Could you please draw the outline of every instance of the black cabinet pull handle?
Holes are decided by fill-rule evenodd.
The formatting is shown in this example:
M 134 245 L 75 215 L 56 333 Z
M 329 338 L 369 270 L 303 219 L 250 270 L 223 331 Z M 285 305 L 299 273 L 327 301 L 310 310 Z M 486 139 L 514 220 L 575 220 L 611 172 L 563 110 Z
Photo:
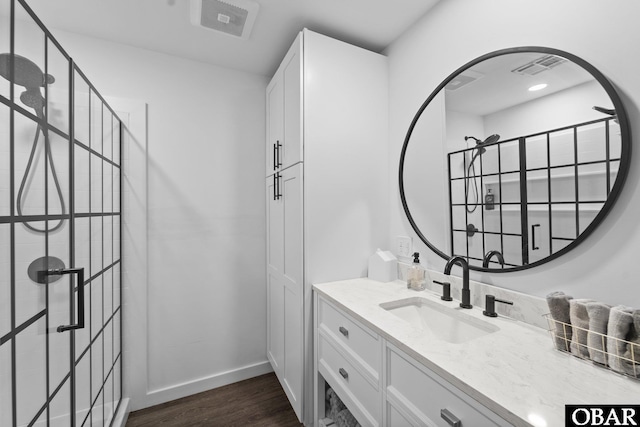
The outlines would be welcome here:
M 447 409 L 441 409 L 441 418 L 445 420 L 450 426 L 455 427 L 462 427 L 462 424 L 460 420 Z
M 277 173 L 276 174 L 276 188 L 277 194 L 276 199 L 278 200 L 282 197 L 281 188 L 281 182 L 282 176 L 279 172 Z
M 341 327 L 340 325 L 339 330 L 345 337 L 348 337 L 349 333 L 347 329 L 342 326 Z
M 539 248 L 540 247 L 536 246 L 535 239 L 535 229 L 536 227 L 540 227 L 540 224 L 534 224 L 531 226 L 532 244 L 532 250 L 538 250 Z
M 277 173 L 274 173 L 273 176 L 273 200 L 277 200 Z
M 282 144 L 278 141 L 277 140 L 276 147 L 277 147 L 276 152 L 276 168 L 279 168 L 281 165 L 282 167 L 281 152 Z
M 48 270 L 44 274 L 48 276 L 54 275 L 73 274 L 77 274 L 77 279 L 76 283 L 77 287 L 77 323 L 69 325 L 59 325 L 56 332 L 62 332 L 70 330 L 81 329 L 85 327 L 84 290 L 84 268 L 73 268 L 69 269 Z
M 277 145 L 275 144 L 273 144 L 273 168 L 274 170 L 277 169 Z
M 339 372 L 344 379 L 348 379 L 348 374 L 346 370 L 342 368 L 341 369 L 340 367 Z

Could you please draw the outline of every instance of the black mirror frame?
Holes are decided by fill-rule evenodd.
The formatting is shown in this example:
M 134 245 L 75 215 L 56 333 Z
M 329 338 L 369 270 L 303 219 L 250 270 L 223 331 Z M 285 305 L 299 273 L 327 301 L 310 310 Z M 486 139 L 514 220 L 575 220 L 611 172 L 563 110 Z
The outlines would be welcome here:
M 571 244 L 547 257 L 533 263 L 515 267 L 505 268 L 487 268 L 469 265 L 471 270 L 486 272 L 515 272 L 535 267 L 551 261 L 565 254 L 579 245 L 600 225 L 615 203 L 623 187 L 628 174 L 631 158 L 631 135 L 628 117 L 622 101 L 614 87 L 605 76 L 589 63 L 574 55 L 558 49 L 534 46 L 501 49 L 481 56 L 462 66 L 448 76 L 429 96 L 421 106 L 411 122 L 405 138 L 401 152 L 399 166 L 399 187 L 401 200 L 404 211 L 411 226 L 419 238 L 435 253 L 447 261 L 452 256 L 446 254 L 432 244 L 423 234 L 418 227 L 409 210 L 404 191 L 404 164 L 407 148 L 414 129 L 421 115 L 434 98 L 442 91 L 449 82 L 462 72 L 475 65 L 488 59 L 508 54 L 518 53 L 535 52 L 560 56 L 567 59 L 580 66 L 594 77 L 605 90 L 612 102 L 618 119 L 621 132 L 621 147 L 620 166 L 612 189 L 605 203 L 600 211 L 589 225 Z

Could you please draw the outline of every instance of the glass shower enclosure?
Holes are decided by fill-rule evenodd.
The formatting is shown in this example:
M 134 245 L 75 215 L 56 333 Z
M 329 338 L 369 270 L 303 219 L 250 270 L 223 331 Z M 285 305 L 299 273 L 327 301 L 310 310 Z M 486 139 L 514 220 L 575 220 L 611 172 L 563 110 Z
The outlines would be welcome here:
M 121 196 L 121 121 L 99 93 L 23 0 L 0 0 L 0 426 L 111 426 L 122 397 Z

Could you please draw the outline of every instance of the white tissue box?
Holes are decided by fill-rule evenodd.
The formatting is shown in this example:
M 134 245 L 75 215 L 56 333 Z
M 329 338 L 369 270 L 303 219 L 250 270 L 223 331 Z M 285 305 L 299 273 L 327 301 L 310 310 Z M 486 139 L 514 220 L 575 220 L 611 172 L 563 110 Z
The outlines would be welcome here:
M 397 259 L 391 252 L 378 249 L 369 259 L 368 266 L 368 278 L 382 282 L 388 282 L 396 280 L 397 276 Z

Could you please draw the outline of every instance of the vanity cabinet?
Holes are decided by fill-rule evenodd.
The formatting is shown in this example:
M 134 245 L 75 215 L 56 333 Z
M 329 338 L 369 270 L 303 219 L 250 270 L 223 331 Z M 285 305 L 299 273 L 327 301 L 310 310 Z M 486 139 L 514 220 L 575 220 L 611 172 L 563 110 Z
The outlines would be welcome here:
M 511 425 L 483 406 L 457 389 L 444 379 L 388 342 L 386 348 L 386 367 L 387 371 L 385 392 L 386 398 L 386 420 L 385 425 L 396 427 L 410 426 L 415 427 L 448 426 L 471 427 L 491 427 L 502 426 L 506 427 Z
M 359 420 L 361 425 L 379 426 L 382 418 L 381 370 L 382 366 L 382 340 L 378 335 L 337 309 L 325 300 L 320 299 L 316 307 L 317 311 L 318 327 L 317 357 L 318 371 L 328 383 L 332 386 L 355 417 Z
M 313 425 L 313 354 L 312 283 L 359 277 L 366 273 L 368 256 L 386 244 L 388 177 L 388 74 L 386 57 L 305 29 L 297 37 L 266 90 L 267 127 L 266 131 L 266 178 L 265 182 L 267 243 L 267 356 L 299 419 L 306 425 Z
M 315 294 L 317 351 L 316 356 L 316 420 L 325 418 L 324 397 L 326 383 L 335 391 L 362 426 L 412 427 L 446 427 L 450 426 L 465 427 L 506 427 L 511 425 L 419 362 L 324 298 Z

